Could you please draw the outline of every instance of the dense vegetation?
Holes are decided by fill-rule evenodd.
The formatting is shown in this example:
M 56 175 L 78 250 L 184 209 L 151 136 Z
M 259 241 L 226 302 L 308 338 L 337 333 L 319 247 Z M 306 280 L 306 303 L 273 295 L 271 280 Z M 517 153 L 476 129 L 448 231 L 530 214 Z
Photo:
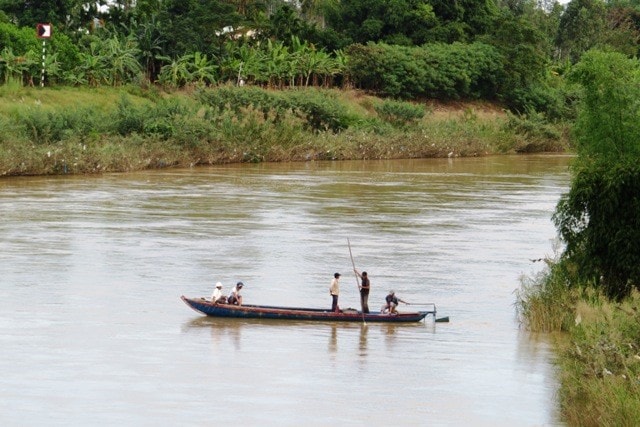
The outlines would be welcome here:
M 585 88 L 576 128 L 577 158 L 573 165 L 573 177 L 570 190 L 558 203 L 554 219 L 565 247 L 556 259 L 548 260 L 548 270 L 524 286 L 519 305 L 527 325 L 533 330 L 569 332 L 569 340 L 561 342 L 561 394 L 563 413 L 571 425 L 637 425 L 640 414 L 640 316 L 638 305 L 640 298 L 640 124 L 640 67 L 637 60 L 628 58 L 620 53 L 592 51 L 584 55 L 569 77 Z
M 556 151 L 567 149 L 564 135 L 555 127 L 510 115 L 483 103 L 469 104 L 466 110 L 444 114 L 434 109 L 442 107 L 379 98 L 352 91 L 305 88 L 295 90 L 277 91 L 248 86 L 222 86 L 168 94 L 161 91 L 128 86 L 121 88 L 102 87 L 87 91 L 82 88 L 26 88 L 6 84 L 0 88 L 0 175 L 16 175 L 113 172 L 172 166 L 188 166 L 234 162 L 290 161 L 474 156 L 503 152 Z
M 522 114 L 532 111 L 545 114 L 549 120 L 571 119 L 576 93 L 563 77 L 590 48 L 606 48 L 631 56 L 637 54 L 640 25 L 640 3 L 636 0 L 574 0 L 565 5 L 549 0 L 397 0 L 303 0 L 299 2 L 235 0 L 127 0 L 86 2 L 82 0 L 48 1 L 0 0 L 0 81 L 18 80 L 26 85 L 38 85 L 43 74 L 41 41 L 34 36 L 36 23 L 52 23 L 53 35 L 45 45 L 44 81 L 46 85 L 114 86 L 160 84 L 167 88 L 240 82 L 267 87 L 321 86 L 338 88 L 353 87 L 375 91 L 387 97 L 410 99 L 480 99 L 497 101 Z

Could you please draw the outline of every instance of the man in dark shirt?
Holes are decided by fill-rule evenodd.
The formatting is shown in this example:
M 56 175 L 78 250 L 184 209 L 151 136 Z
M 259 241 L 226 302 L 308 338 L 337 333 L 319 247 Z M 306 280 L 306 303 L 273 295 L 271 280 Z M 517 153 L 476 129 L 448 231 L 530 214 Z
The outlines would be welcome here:
M 408 304 L 408 303 L 400 299 L 395 296 L 395 291 L 391 290 L 389 294 L 385 297 L 386 305 L 383 310 L 383 312 L 388 312 L 388 314 L 397 314 L 396 308 L 399 302 L 403 303 Z
M 366 272 L 359 273 L 356 268 L 354 270 L 355 274 L 361 279 L 361 284 L 359 288 L 360 292 L 362 312 L 365 313 L 369 313 L 368 303 L 368 299 L 370 290 L 370 281 Z

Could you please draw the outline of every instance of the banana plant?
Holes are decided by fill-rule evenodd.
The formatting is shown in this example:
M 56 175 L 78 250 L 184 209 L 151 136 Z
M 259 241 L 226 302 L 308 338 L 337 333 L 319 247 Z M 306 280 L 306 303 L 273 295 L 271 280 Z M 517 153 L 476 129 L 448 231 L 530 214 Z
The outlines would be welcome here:
M 19 56 L 15 55 L 11 47 L 5 46 L 0 53 L 0 64 L 2 67 L 2 73 L 5 84 L 13 79 L 21 81 L 24 72 L 28 71 L 28 64 L 26 58 L 23 56 Z
M 192 54 L 188 54 L 173 60 L 170 63 L 162 67 L 159 74 L 159 82 L 165 86 L 177 88 L 177 87 L 181 87 L 192 81 L 192 76 L 190 70 L 190 64 L 193 56 Z
M 110 71 L 109 76 L 110 83 L 114 86 L 118 86 L 126 82 L 130 81 L 142 71 L 140 63 L 137 58 L 140 51 L 137 45 L 137 42 L 133 36 L 124 37 L 120 37 L 115 33 L 111 38 L 107 39 L 102 46 L 102 59 L 107 64 Z
M 99 53 L 99 42 L 94 41 L 90 43 L 88 52 L 80 52 L 79 54 L 80 64 L 72 74 L 75 74 L 83 77 L 78 80 L 80 81 L 84 81 L 91 86 L 96 87 L 103 83 L 106 83 L 108 79 L 108 73 L 105 62 Z M 68 75 L 66 79 L 70 79 Z
M 189 71 L 192 79 L 203 84 L 216 84 L 216 71 L 217 67 L 208 60 L 207 55 L 200 52 L 196 52 L 192 55 L 192 59 Z

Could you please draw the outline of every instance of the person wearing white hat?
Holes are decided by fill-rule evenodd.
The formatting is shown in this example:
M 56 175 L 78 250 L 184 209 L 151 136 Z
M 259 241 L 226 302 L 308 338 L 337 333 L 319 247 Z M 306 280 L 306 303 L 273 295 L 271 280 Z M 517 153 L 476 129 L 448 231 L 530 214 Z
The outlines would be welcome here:
M 221 282 L 217 282 L 211 298 L 211 302 L 216 303 L 225 303 L 227 298 L 223 296 L 222 291 L 222 284 Z

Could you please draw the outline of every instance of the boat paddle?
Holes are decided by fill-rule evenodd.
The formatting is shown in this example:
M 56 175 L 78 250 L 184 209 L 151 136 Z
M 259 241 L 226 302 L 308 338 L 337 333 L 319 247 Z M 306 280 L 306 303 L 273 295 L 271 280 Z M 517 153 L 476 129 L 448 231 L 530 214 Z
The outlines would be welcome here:
M 358 288 L 358 293 L 360 296 L 360 287 L 357 274 L 356 271 L 354 259 L 352 253 L 350 242 L 348 236 L 347 238 L 348 246 L 351 260 L 356 280 L 357 290 Z M 362 318 L 363 324 L 366 325 L 366 322 L 364 316 L 364 307 L 361 306 Z M 361 298 L 361 304 L 362 302 L 362 296 Z

